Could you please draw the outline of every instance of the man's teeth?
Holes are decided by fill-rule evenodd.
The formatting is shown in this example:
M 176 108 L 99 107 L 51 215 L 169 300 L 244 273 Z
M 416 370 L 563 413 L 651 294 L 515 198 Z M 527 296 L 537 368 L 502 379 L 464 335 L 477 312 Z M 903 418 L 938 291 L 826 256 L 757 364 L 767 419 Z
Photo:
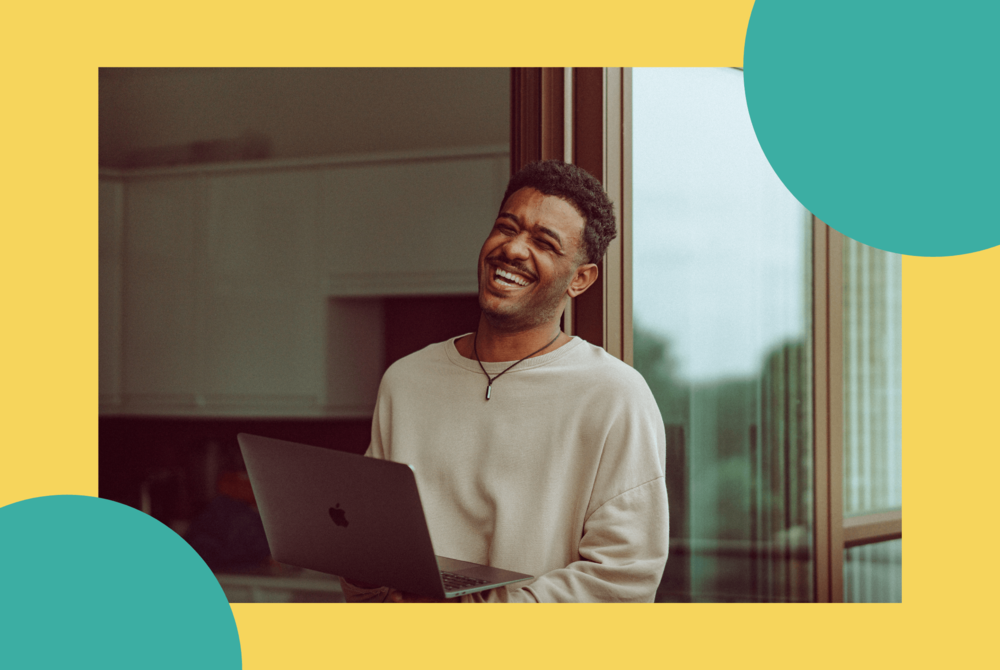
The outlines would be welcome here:
M 518 276 L 511 273 L 505 271 L 497 267 L 495 275 L 508 280 L 520 286 L 527 286 L 530 282 Z

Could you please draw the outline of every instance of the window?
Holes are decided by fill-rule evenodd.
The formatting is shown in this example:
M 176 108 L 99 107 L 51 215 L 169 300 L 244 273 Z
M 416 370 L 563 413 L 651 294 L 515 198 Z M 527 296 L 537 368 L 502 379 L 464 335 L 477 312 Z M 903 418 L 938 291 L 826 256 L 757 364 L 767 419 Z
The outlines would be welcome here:
M 901 256 L 875 249 L 845 237 L 842 241 L 843 413 L 843 510 L 846 535 L 843 558 L 844 598 L 845 602 L 902 602 L 902 539 L 878 540 L 900 532 L 902 500 L 902 409 Z
M 601 265 L 601 280 L 567 310 L 565 327 L 640 369 L 659 400 L 668 435 L 668 488 L 672 509 L 672 553 L 660 594 L 661 600 L 890 600 L 898 597 L 901 566 L 901 477 L 898 259 L 847 240 L 810 215 L 784 190 L 761 153 L 746 114 L 741 71 L 735 69 L 522 68 L 512 71 L 512 170 L 532 159 L 556 157 L 571 160 L 601 178 L 619 210 L 620 234 Z
M 757 143 L 743 99 L 742 72 L 732 69 L 634 69 L 632 85 L 633 125 L 633 320 L 634 366 L 646 377 L 660 406 L 668 436 L 668 490 L 671 506 L 672 553 L 659 595 L 664 600 L 725 601 L 803 601 L 811 599 L 812 495 L 811 448 L 810 252 L 811 217 L 777 179 Z

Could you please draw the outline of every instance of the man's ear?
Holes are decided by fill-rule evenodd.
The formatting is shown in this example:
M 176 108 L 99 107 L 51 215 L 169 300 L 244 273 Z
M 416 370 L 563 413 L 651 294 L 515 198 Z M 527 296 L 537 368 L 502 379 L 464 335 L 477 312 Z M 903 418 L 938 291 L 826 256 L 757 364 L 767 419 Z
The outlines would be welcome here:
M 597 279 L 599 273 L 597 264 L 587 263 L 578 267 L 567 291 L 568 296 L 572 298 L 584 293 Z

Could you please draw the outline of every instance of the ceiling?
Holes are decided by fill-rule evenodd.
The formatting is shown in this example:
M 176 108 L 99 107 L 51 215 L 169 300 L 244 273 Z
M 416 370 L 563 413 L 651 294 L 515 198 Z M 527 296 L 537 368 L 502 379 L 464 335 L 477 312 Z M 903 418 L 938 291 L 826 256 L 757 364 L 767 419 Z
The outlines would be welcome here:
M 216 147 L 215 155 L 223 155 L 227 143 L 251 148 L 258 153 L 251 157 L 294 158 L 505 144 L 509 142 L 509 69 L 468 68 L 292 68 L 102 68 L 99 72 L 99 146 L 101 167 L 124 167 L 170 161 L 163 157 L 191 156 L 190 147 Z

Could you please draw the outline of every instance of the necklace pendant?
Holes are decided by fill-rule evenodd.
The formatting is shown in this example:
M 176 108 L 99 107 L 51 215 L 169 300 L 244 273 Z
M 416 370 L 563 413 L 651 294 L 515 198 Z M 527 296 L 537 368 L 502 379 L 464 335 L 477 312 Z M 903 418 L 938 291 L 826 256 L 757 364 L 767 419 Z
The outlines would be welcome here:
M 488 380 L 488 385 L 485 397 L 485 401 L 489 401 L 491 397 L 492 382 L 494 381 L 520 363 L 529 358 L 540 353 L 554 343 L 562 333 L 558 331 L 555 337 L 546 345 L 525 357 L 513 363 L 495 376 L 491 377 L 483 365 L 478 355 L 477 344 L 478 330 L 474 336 L 473 345 L 475 356 L 481 370 Z

